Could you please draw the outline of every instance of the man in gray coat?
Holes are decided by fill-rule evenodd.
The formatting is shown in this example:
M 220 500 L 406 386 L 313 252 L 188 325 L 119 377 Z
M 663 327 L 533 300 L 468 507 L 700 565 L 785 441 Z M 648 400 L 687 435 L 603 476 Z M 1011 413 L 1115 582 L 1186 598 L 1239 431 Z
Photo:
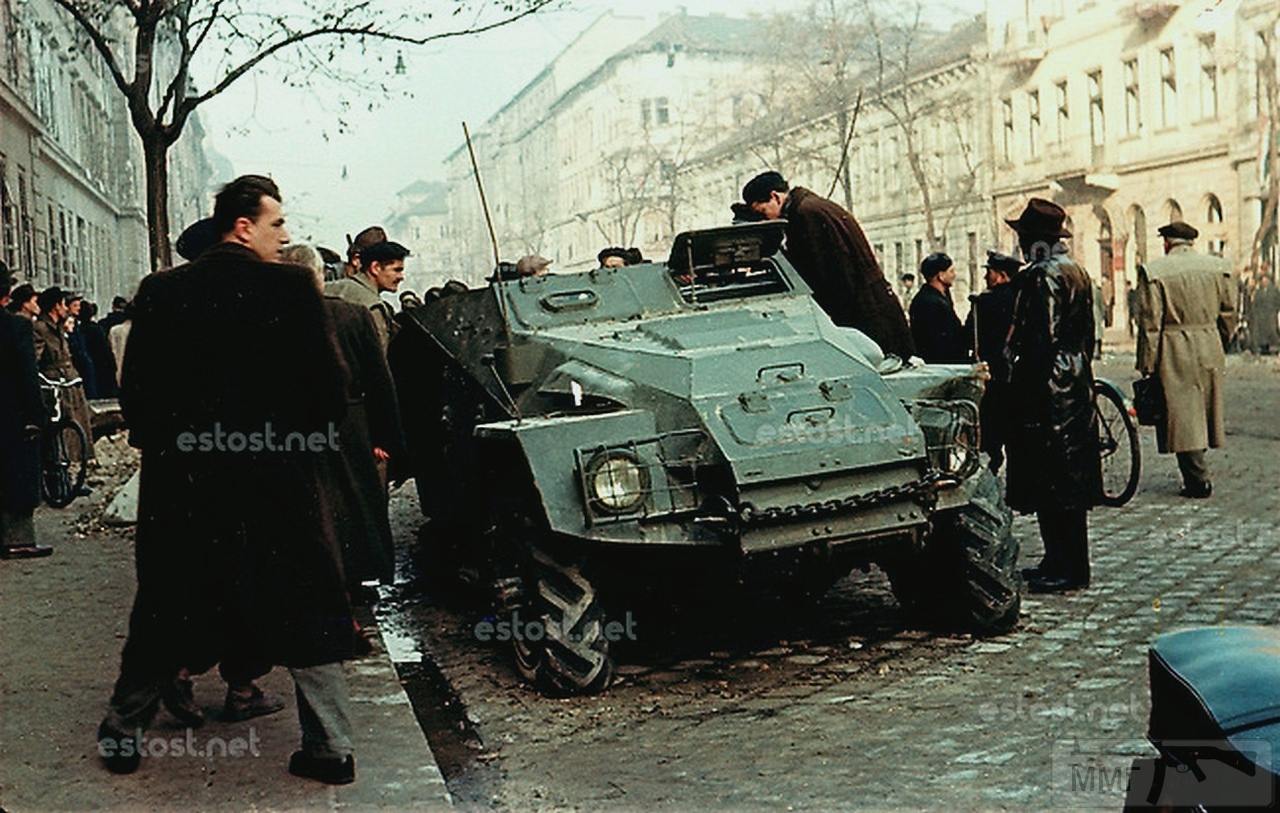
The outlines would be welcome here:
M 1184 483 L 1181 496 L 1207 499 L 1212 491 L 1205 450 L 1221 446 L 1225 438 L 1223 396 L 1225 364 L 1222 336 L 1232 336 L 1235 319 L 1235 298 L 1230 265 L 1224 260 L 1196 252 L 1192 247 L 1199 231 L 1184 222 L 1173 222 L 1157 230 L 1164 239 L 1165 256 L 1153 259 L 1138 268 L 1138 306 L 1137 369 L 1145 376 L 1159 377 L 1166 400 L 1165 421 L 1156 427 L 1159 452 L 1175 452 Z

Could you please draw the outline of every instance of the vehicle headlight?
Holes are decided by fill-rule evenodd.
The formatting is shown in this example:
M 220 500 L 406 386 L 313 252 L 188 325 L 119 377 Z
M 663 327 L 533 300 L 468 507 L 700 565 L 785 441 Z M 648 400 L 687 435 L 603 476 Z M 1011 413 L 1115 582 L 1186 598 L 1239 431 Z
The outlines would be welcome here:
M 632 453 L 615 450 L 609 450 L 598 455 L 587 464 L 586 479 L 592 506 L 608 513 L 622 514 L 634 511 L 644 501 L 650 490 L 650 478 L 646 467 Z

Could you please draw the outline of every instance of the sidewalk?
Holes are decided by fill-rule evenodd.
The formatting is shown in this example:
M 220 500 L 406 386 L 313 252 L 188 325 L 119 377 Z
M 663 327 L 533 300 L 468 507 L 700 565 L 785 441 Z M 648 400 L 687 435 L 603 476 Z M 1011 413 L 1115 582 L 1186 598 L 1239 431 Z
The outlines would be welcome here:
M 54 545 L 55 553 L 47 559 L 0 561 L 0 788 L 0 809 L 10 811 L 87 809 L 330 810 L 402 809 L 441 810 L 451 806 L 446 786 L 391 663 L 384 652 L 347 664 L 356 737 L 357 781 L 337 788 L 290 776 L 286 767 L 290 753 L 297 748 L 299 732 L 291 681 L 284 669 L 275 669 L 260 684 L 288 701 L 283 712 L 242 723 L 224 723 L 217 719 L 226 689 L 214 671 L 196 679 L 196 696 L 209 721 L 191 733 L 162 711 L 147 736 L 149 757 L 133 776 L 108 774 L 98 759 L 94 736 L 115 678 L 135 584 L 131 529 L 104 529 L 95 519 L 128 468 L 111 463 L 115 439 L 99 442 L 107 483 L 96 487 L 94 496 L 62 511 L 38 509 L 36 521 L 40 543 Z M 176 747 L 188 752 L 194 744 L 202 756 L 172 756 Z

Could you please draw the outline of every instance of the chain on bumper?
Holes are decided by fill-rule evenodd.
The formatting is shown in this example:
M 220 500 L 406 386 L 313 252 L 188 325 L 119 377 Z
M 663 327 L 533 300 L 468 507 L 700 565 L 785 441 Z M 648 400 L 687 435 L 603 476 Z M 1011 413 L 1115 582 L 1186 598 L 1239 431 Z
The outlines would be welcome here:
M 932 498 L 938 487 L 959 482 L 954 476 L 934 469 L 916 481 L 855 495 L 842 499 L 759 509 L 749 504 L 742 506 L 737 513 L 743 525 L 757 525 L 784 522 L 852 512 L 906 499 Z

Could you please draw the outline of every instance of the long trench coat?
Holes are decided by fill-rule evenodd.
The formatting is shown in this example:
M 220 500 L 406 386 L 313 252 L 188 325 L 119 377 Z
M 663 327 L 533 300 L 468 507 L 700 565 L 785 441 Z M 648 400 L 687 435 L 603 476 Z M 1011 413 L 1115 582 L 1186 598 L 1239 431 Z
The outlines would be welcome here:
M 1086 509 L 1098 504 L 1101 494 L 1101 474 L 1096 419 L 1093 403 L 1091 359 L 1094 340 L 1092 289 L 1087 274 L 1068 256 L 1066 246 L 1058 242 L 1049 256 L 1030 263 L 1009 284 L 1014 286 L 1013 324 L 1006 353 L 1009 362 L 1011 416 L 1006 448 L 1008 463 L 1007 503 L 1018 512 Z
M 337 531 L 343 552 L 345 573 L 350 586 L 372 579 L 388 584 L 394 580 L 395 551 L 389 522 L 386 483 L 373 456 L 373 447 L 381 448 L 397 461 L 406 454 L 398 404 L 387 361 L 379 341 L 372 314 L 367 309 L 326 294 L 324 303 L 350 376 L 347 394 L 347 411 L 339 430 L 341 450 L 329 456 L 335 493 L 341 498 L 333 505 Z
M 1145 374 L 1158 374 L 1165 394 L 1167 418 L 1163 425 L 1156 426 L 1159 452 L 1188 452 L 1220 447 L 1225 441 L 1224 394 L 1225 357 L 1221 337 L 1233 335 L 1236 314 L 1230 265 L 1224 260 L 1195 252 L 1190 245 L 1174 245 L 1168 254 L 1151 260 L 1139 268 L 1137 369 Z
M 33 324 L 36 363 L 39 371 L 52 380 L 71 380 L 80 376 L 74 364 L 70 344 L 62 327 L 41 316 Z M 84 386 L 79 385 L 62 390 L 63 417 L 70 417 L 84 430 L 88 442 L 87 459 L 94 459 L 92 421 Z
M 353 649 L 353 625 L 336 536 L 324 460 L 336 442 L 337 427 L 345 412 L 346 375 L 319 292 L 310 271 L 262 261 L 246 248 L 226 243 L 211 248 L 192 264 L 146 277 L 139 289 L 124 362 L 121 403 L 132 444 L 143 450 L 136 548 L 138 585 L 121 672 L 171 675 L 178 666 L 206 669 L 231 649 L 270 664 L 301 667 L 349 659 Z
M 37 384 L 32 323 L 29 319 L 0 309 L 0 513 L 28 515 L 40 501 L 40 461 L 38 437 L 27 430 L 29 426 L 40 426 L 47 417 Z

